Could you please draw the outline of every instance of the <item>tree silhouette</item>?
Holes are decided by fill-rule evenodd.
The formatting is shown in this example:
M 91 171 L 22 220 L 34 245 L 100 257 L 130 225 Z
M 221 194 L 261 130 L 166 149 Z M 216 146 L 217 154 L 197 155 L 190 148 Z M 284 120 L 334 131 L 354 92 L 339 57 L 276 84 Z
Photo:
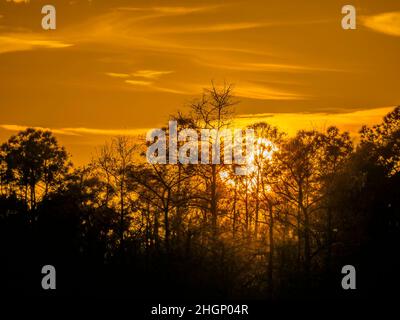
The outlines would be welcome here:
M 68 155 L 49 131 L 28 129 L 13 136 L 0 147 L 0 251 L 6 262 L 1 264 L 1 274 L 7 274 L 13 281 L 6 279 L 4 288 L 38 294 L 36 286 L 19 277 L 25 269 L 36 270 L 50 260 L 62 268 L 61 288 L 68 294 L 113 295 L 132 296 L 141 298 L 168 297 L 277 298 L 344 296 L 337 283 L 337 271 L 350 262 L 361 267 L 361 277 L 370 279 L 369 287 L 360 289 L 360 295 L 370 295 L 373 288 L 383 292 L 393 284 L 400 283 L 397 273 L 400 263 L 395 252 L 399 251 L 400 235 L 399 106 L 384 118 L 382 124 L 361 128 L 361 142 L 354 148 L 350 135 L 333 126 L 321 131 L 302 130 L 290 137 L 267 123 L 256 123 L 250 126 L 255 132 L 254 150 L 245 154 L 247 175 L 235 175 L 237 164 L 224 163 L 224 145 L 214 164 L 150 164 L 144 157 L 147 145 L 143 138 L 115 137 L 102 148 L 88 165 L 74 169 L 68 161 Z M 170 118 L 177 121 L 178 130 L 193 129 L 198 133 L 200 148 L 206 148 L 201 142 L 214 143 L 219 139 L 218 130 L 230 128 L 235 100 L 230 86 L 219 88 L 213 86 L 185 112 L 179 112 Z M 375 274 L 381 263 L 389 266 L 384 275 L 389 280 L 383 285 Z M 217 134 L 202 142 L 201 129 L 215 129 Z M 178 140 L 177 146 L 181 147 L 186 141 Z M 166 137 L 171 134 L 166 127 Z
M 67 162 L 68 158 L 67 154 L 64 148 L 59 146 L 56 139 L 51 132 L 29 128 L 11 137 L 8 142 L 3 144 L 1 148 L 3 167 L 5 163 L 5 178 L 8 183 L 15 186 L 11 191 L 22 196 L 24 200 L 32 209 L 36 209 L 37 197 L 45 197 L 61 183 L 71 164 Z M 36 187 L 40 188 L 39 192 Z

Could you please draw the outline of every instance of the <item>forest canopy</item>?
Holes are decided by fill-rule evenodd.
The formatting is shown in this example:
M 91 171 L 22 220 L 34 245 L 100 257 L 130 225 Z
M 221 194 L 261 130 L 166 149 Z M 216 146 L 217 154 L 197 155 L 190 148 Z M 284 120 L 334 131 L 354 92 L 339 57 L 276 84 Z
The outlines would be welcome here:
M 164 296 L 274 298 L 315 295 L 340 295 L 340 269 L 345 263 L 361 267 L 361 279 L 371 276 L 380 264 L 393 266 L 386 274 L 392 285 L 400 278 L 397 274 L 400 228 L 399 194 L 400 160 L 400 107 L 396 107 L 376 126 L 360 128 L 360 142 L 355 146 L 349 134 L 331 126 L 324 131 L 302 130 L 292 137 L 267 123 L 256 123 L 251 126 L 256 136 L 247 175 L 235 175 L 235 164 L 152 164 L 145 161 L 146 141 L 120 136 L 106 143 L 86 166 L 73 167 L 65 150 L 51 132 L 29 128 L 8 139 L 0 148 L 0 249 L 3 257 L 2 268 L 17 273 L 32 272 L 42 265 L 50 262 L 61 269 L 61 286 L 66 294 L 115 295 L 133 295 L 144 298 L 156 295 Z M 230 87 L 213 88 L 207 91 L 187 109 L 171 117 L 178 125 L 179 130 L 223 129 L 231 126 L 235 101 Z M 6 280 L 6 287 L 36 295 L 39 291 L 33 281 Z M 368 296 L 381 282 L 375 275 L 371 281 L 365 281 L 359 294 Z

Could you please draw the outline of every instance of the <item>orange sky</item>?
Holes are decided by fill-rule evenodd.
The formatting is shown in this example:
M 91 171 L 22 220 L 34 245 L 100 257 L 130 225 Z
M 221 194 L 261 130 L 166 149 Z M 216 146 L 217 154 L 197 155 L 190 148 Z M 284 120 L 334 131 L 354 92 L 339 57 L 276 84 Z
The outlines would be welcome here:
M 375 123 L 394 106 L 400 104 L 399 60 L 400 48 L 400 1 L 327 1 L 249 0 L 214 1 L 120 0 L 111 1 L 63 0 L 40 1 L 12 0 L 0 0 L 0 141 L 5 141 L 11 133 L 28 126 L 51 128 L 73 156 L 75 162 L 81 163 L 89 159 L 93 146 L 116 134 L 132 134 L 165 124 L 168 116 L 184 106 L 214 80 L 218 83 L 233 82 L 240 103 L 236 108 L 239 123 L 243 125 L 262 118 L 291 133 L 300 128 L 323 128 L 332 123 L 356 133 L 360 125 Z M 41 29 L 41 6 L 52 3 L 57 8 L 57 30 L 45 31 Z M 357 10 L 357 30 L 342 30 L 340 22 L 342 17 L 341 8 L 343 4 L 353 4 Z

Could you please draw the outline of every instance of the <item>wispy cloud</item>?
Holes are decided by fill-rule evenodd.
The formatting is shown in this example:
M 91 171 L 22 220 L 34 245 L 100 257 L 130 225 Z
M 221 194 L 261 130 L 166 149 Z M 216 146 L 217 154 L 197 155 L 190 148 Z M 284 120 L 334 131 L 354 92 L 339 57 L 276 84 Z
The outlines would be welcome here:
M 214 5 L 215 6 L 201 6 L 195 7 L 173 6 L 175 7 L 169 6 L 144 7 L 118 7 L 117 10 L 122 11 L 130 11 L 147 12 L 151 12 L 158 13 L 162 15 L 185 15 L 198 12 L 203 12 L 212 10 L 222 6 L 218 6 Z
M 377 32 L 380 32 L 389 35 L 396 36 L 400 36 L 400 11 L 396 11 L 394 12 L 390 12 L 374 15 L 369 16 L 365 16 L 361 18 L 363 25 Z
M 1 128 L 5 130 L 12 131 L 22 131 L 27 129 L 28 128 L 33 128 L 39 130 L 47 131 L 51 131 L 57 134 L 66 135 L 70 135 L 75 136 L 79 134 L 75 134 L 77 133 L 67 131 L 64 129 L 54 129 L 37 126 L 24 126 L 12 124 L 1 124 L 0 127 Z
M 62 135 L 73 136 L 91 135 L 110 136 L 117 136 L 121 135 L 132 136 L 140 135 L 146 133 L 150 128 L 123 129 L 112 129 L 90 128 L 81 127 L 71 128 L 48 128 L 37 126 L 26 126 L 11 124 L 0 124 L 0 128 L 9 131 L 22 131 L 28 128 L 32 128 L 45 131 L 50 131 L 56 134 Z
M 152 79 L 157 79 L 163 75 L 173 73 L 173 71 L 168 71 L 150 70 L 139 70 L 137 71 L 132 73 L 132 76 L 137 77 Z
M 130 76 L 131 75 L 124 73 L 120 73 L 109 72 L 105 73 L 105 74 L 111 77 L 118 78 L 129 78 Z
M 251 29 L 264 27 L 269 24 L 254 22 L 240 22 L 238 23 L 211 24 L 207 25 L 199 26 L 172 27 L 159 29 L 154 29 L 155 33 L 161 34 L 174 33 L 172 34 L 196 33 L 220 32 L 222 32 L 243 30 L 247 29 Z
M 25 35 L 27 34 L 21 35 L 12 34 L 0 36 L 0 53 L 31 50 L 39 48 L 47 48 L 54 49 L 65 48 L 73 46 L 73 44 L 67 43 L 57 40 L 44 39 L 39 37 L 35 37 L 34 35 Z
M 212 24 L 212 23 L 196 25 L 191 25 L 175 26 L 159 28 L 154 28 L 150 31 L 153 33 L 160 34 L 177 34 L 198 33 L 202 33 L 223 32 L 244 30 L 251 29 L 255 29 L 272 27 L 287 26 L 296 26 L 314 24 L 320 24 L 329 22 L 331 20 L 323 19 L 318 20 L 304 20 L 296 21 L 292 20 L 282 21 L 272 21 L 268 22 L 260 21 L 251 21 L 231 22 Z
M 138 70 L 131 73 L 118 73 L 110 72 L 105 74 L 114 78 L 125 79 L 124 81 L 125 83 L 137 88 L 136 89 L 162 92 L 178 94 L 190 94 L 186 91 L 173 88 L 169 88 L 157 85 L 157 81 L 161 76 L 173 73 L 173 71 L 157 70 Z
M 347 130 L 356 136 L 362 125 L 373 125 L 381 122 L 384 115 L 393 110 L 393 107 L 383 107 L 366 110 L 356 111 L 345 113 L 337 113 L 333 114 L 323 113 L 276 113 L 248 114 L 240 115 L 235 118 L 234 125 L 237 126 L 246 126 L 258 122 L 266 122 L 277 127 L 293 136 L 298 130 L 306 129 L 304 130 L 313 130 L 311 129 L 323 130 L 330 126 L 334 125 L 343 130 Z
M 235 87 L 234 96 L 260 100 L 301 100 L 310 98 L 310 96 L 278 89 L 269 86 L 252 83 L 243 83 Z M 184 83 L 175 84 L 175 88 L 168 88 L 159 85 L 153 81 L 128 79 L 130 80 L 125 80 L 125 83 L 129 84 L 141 90 L 145 90 L 178 94 L 185 95 L 196 95 L 204 89 L 207 85 L 198 83 L 196 84 L 182 84 Z
M 177 89 L 161 87 L 157 86 L 153 86 L 152 89 L 156 91 L 168 93 L 178 94 L 185 95 L 189 95 L 193 93 L 186 91 Z
M 88 134 L 92 135 L 111 136 L 134 136 L 143 134 L 147 132 L 150 128 L 125 129 L 107 129 L 91 128 L 80 127 L 76 128 L 63 128 L 62 130 L 66 132 L 69 132 L 77 134 Z
M 243 85 L 235 87 L 235 92 L 234 90 L 236 96 L 254 99 L 263 100 L 302 100 L 307 98 L 307 96 L 300 94 L 285 91 L 269 87 L 252 84 L 246 84 L 248 85 Z
M 204 60 L 199 59 L 198 62 L 203 65 L 210 67 L 223 69 L 227 70 L 259 72 L 287 72 L 291 73 L 308 72 L 318 71 L 327 72 L 341 72 L 345 70 L 334 69 L 332 68 L 314 66 L 304 65 L 287 64 L 281 63 L 261 63 L 239 62 L 223 62 L 219 63 L 213 62 L 209 62 L 203 59 Z
M 31 1 L 29 0 L 7 0 L 7 2 L 22 3 L 28 3 Z
M 140 78 L 155 80 L 160 78 L 161 76 L 173 73 L 173 71 L 151 70 L 138 70 L 131 73 L 122 73 L 110 72 L 104 73 L 107 75 L 111 77 L 124 79 L 131 78 Z M 139 84 L 146 85 L 151 83 L 149 81 L 137 80 L 132 79 L 134 80 L 128 80 L 125 82 L 132 84 Z
M 137 80 L 126 80 L 125 82 L 132 85 L 139 86 L 148 86 L 152 85 L 152 82 L 151 81 Z
M 151 81 L 135 80 L 125 80 L 126 83 L 137 87 L 144 88 L 148 90 L 153 91 L 163 92 L 177 94 L 192 94 L 189 92 L 172 88 L 161 87 L 156 85 Z
M 129 19 L 131 21 L 136 21 L 136 22 L 168 17 L 184 16 L 199 13 L 208 12 L 217 9 L 223 5 L 211 5 L 209 6 L 166 6 L 144 7 L 119 7 L 115 9 L 112 13 L 112 15 L 120 13 L 126 13 L 133 14 L 138 13 L 135 17 L 130 16 Z

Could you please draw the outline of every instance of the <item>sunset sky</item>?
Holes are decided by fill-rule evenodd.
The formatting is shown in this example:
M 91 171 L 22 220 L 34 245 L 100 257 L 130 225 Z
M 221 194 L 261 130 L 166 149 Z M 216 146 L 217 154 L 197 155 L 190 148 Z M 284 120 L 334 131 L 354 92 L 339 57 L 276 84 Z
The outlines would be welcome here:
M 355 134 L 361 125 L 379 122 L 384 114 L 400 103 L 400 0 L 333 1 L 243 0 L 220 1 L 80 0 L 48 0 L 44 1 L 0 0 L 0 142 L 4 141 L 12 134 L 28 126 L 52 129 L 71 154 L 75 163 L 80 164 L 88 160 L 95 147 L 116 134 L 133 134 L 166 124 L 169 115 L 184 107 L 214 80 L 217 84 L 226 82 L 234 84 L 234 92 L 241 103 L 236 106 L 237 123 L 245 125 L 257 120 L 265 120 L 291 133 L 299 129 L 323 128 L 332 123 Z M 57 30 L 44 31 L 41 27 L 41 6 L 52 3 L 57 9 Z M 341 26 L 341 7 L 346 4 L 353 4 L 357 11 L 357 30 L 343 30 Z

